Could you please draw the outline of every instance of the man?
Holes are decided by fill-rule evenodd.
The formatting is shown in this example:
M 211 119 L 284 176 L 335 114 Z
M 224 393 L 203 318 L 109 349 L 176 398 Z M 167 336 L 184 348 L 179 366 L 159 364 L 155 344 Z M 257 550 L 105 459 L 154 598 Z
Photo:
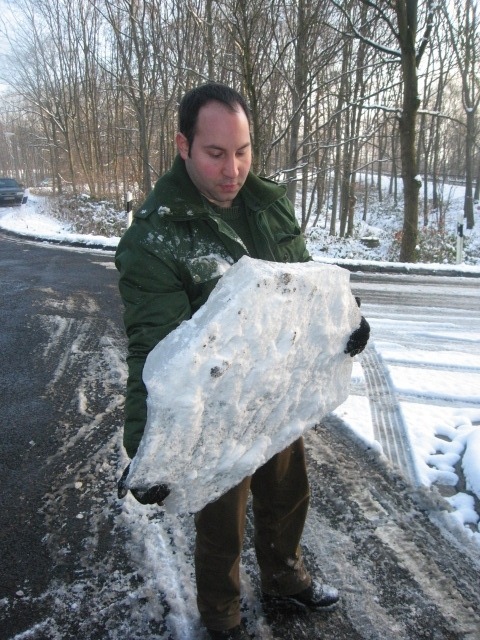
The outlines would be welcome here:
M 124 319 L 129 342 L 128 360 L 129 374 L 127 389 L 124 443 L 129 457 L 134 456 L 142 436 L 146 419 L 146 390 L 142 380 L 142 371 L 147 355 L 156 344 L 183 321 L 190 318 L 206 301 L 223 271 L 244 255 L 274 261 L 299 262 L 310 260 L 291 204 L 285 196 L 285 187 L 251 174 L 251 145 L 248 107 L 240 94 L 221 84 L 209 83 L 192 90 L 185 95 L 179 107 L 179 132 L 176 137 L 178 154 L 170 171 L 158 180 L 151 194 L 136 213 L 133 223 L 120 241 L 116 256 L 116 265 L 120 272 L 120 291 L 125 307 Z M 252 490 L 255 521 L 255 549 L 259 565 L 264 600 L 279 606 L 294 602 L 300 606 L 315 609 L 332 607 L 338 600 L 337 589 L 313 581 L 304 565 L 299 544 L 307 512 L 309 497 L 303 442 L 300 438 L 219 499 L 209 504 L 195 516 L 196 533 L 195 565 L 199 612 L 211 638 L 241 640 L 249 637 L 240 619 L 240 588 L 239 569 L 248 494 Z M 160 504 L 168 494 L 168 486 L 159 485 L 142 494 L 132 491 L 141 503 Z M 368 338 L 368 324 L 353 333 L 345 351 L 353 355 L 363 349 Z M 119 484 L 119 496 L 125 495 L 126 469 Z

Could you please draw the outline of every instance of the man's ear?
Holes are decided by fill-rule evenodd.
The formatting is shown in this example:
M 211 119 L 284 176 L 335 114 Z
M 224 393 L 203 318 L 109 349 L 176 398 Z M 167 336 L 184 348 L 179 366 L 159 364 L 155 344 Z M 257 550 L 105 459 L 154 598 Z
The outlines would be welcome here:
M 178 151 L 182 159 L 185 160 L 189 157 L 189 144 L 187 139 L 182 133 L 178 132 L 176 135 L 176 142 Z

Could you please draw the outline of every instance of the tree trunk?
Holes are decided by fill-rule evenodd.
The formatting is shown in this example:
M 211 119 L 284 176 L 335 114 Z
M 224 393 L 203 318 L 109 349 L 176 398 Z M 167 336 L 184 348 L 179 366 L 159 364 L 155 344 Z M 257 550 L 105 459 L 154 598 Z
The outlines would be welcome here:
M 480 155 L 479 157 L 477 171 L 476 183 L 474 195 L 474 199 L 477 203 L 480 199 Z
M 299 135 L 302 118 L 302 105 L 308 72 L 307 67 L 308 60 L 306 48 L 307 42 L 307 29 L 305 11 L 305 0 L 299 0 L 297 14 L 297 31 L 295 45 L 295 56 L 294 85 L 292 88 L 292 110 L 293 116 L 291 121 L 290 132 L 288 164 L 290 169 L 294 170 L 291 175 L 292 179 L 289 183 L 287 189 L 287 195 L 292 202 L 295 203 L 297 187 L 297 170 L 299 146 Z
M 472 229 L 474 226 L 473 191 L 473 160 L 475 141 L 475 111 L 467 111 L 466 159 L 466 181 L 464 207 L 464 216 L 466 219 L 466 223 L 467 229 Z
M 403 187 L 404 191 L 404 218 L 400 257 L 400 262 L 415 262 L 415 257 L 418 234 L 418 201 L 421 182 L 418 176 L 418 168 L 416 150 L 416 118 L 420 103 L 418 92 L 418 82 L 415 43 L 415 39 L 417 24 L 417 0 L 406 0 L 406 2 L 396 2 L 395 7 L 397 14 L 399 30 L 399 38 L 402 52 L 403 92 L 403 102 L 402 113 L 399 119 Z

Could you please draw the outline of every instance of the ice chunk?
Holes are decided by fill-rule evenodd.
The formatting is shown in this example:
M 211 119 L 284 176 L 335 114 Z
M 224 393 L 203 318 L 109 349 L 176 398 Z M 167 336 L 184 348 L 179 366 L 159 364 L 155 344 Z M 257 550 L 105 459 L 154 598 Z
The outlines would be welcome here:
M 299 437 L 348 397 L 353 358 L 343 353 L 349 335 L 360 324 L 360 313 L 350 289 L 348 271 L 332 265 L 321 265 L 314 262 L 289 264 L 268 262 L 244 257 L 222 277 L 207 302 L 196 314 L 161 341 L 148 356 L 143 374 L 148 393 L 148 416 L 144 436 L 132 464 L 128 482 L 130 487 L 144 488 L 166 482 L 172 490 L 164 505 L 170 511 L 195 512 L 221 495 Z

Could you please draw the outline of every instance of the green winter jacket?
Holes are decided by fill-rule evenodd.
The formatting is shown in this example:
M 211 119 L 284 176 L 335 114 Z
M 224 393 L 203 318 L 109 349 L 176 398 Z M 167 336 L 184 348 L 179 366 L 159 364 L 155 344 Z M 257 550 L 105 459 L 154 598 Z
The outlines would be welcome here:
M 240 238 L 206 203 L 188 176 L 183 160 L 177 156 L 170 171 L 160 178 L 144 203 L 136 212 L 132 224 L 120 240 L 116 254 L 116 266 L 120 273 L 119 290 L 125 307 L 124 320 L 128 341 L 128 376 L 125 414 L 124 445 L 129 456 L 134 456 L 142 436 L 146 420 L 146 390 L 141 376 L 146 357 L 156 344 L 183 321 L 189 319 L 205 302 L 222 274 L 234 263 L 248 253 Z M 310 260 L 292 205 L 286 196 L 284 187 L 250 173 L 241 191 L 258 257 L 269 261 L 300 262 Z

